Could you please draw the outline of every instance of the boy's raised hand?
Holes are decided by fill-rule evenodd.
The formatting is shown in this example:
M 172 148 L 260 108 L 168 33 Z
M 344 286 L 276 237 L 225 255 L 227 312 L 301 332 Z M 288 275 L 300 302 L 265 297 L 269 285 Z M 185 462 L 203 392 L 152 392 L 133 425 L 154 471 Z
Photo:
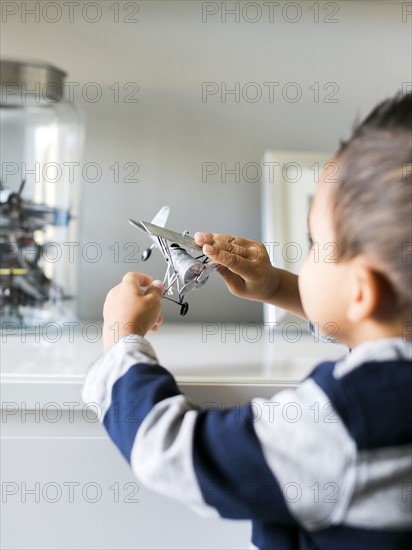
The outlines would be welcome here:
M 230 292 L 236 296 L 257 301 L 267 301 L 274 295 L 279 285 L 280 281 L 277 271 L 271 264 L 267 250 L 262 243 L 238 237 L 215 233 L 203 233 L 197 232 L 194 236 L 195 243 L 203 247 L 203 253 L 215 262 L 219 263 L 217 270 L 223 277 Z
M 143 337 L 150 329 L 153 333 L 164 320 L 160 313 L 163 290 L 163 283 L 143 273 L 130 272 L 125 275 L 120 283 L 109 291 L 104 304 L 103 313 L 104 320 L 103 335 L 104 351 L 109 348 L 124 336 L 130 334 L 137 334 Z M 146 290 L 140 287 L 147 287 Z

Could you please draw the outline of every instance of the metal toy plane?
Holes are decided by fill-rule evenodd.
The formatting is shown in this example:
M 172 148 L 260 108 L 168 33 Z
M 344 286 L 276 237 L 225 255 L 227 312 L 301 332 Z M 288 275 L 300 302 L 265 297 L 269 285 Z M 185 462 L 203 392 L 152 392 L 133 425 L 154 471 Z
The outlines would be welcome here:
M 22 196 L 27 181 L 23 180 L 17 192 L 0 182 L 0 324 L 6 319 L 21 322 L 25 319 L 25 310 L 29 307 L 40 311 L 47 302 L 60 298 L 65 299 L 63 289 L 56 285 L 44 272 L 41 262 L 42 254 L 47 243 L 39 244 L 38 239 L 34 236 L 37 231 L 43 231 L 47 225 L 66 225 L 69 220 L 69 215 L 64 211 L 28 200 Z
M 212 262 L 203 254 L 194 258 L 184 247 L 197 251 L 202 251 L 201 247 L 196 244 L 193 238 L 189 236 L 187 231 L 180 233 L 166 229 L 165 225 L 169 214 L 169 206 L 163 206 L 156 215 L 151 222 L 135 221 L 128 219 L 133 226 L 146 233 L 151 237 L 153 244 L 142 253 L 142 261 L 148 260 L 154 248 L 159 248 L 167 264 L 167 270 L 163 281 L 165 286 L 164 297 L 180 306 L 180 313 L 183 317 L 188 313 L 189 304 L 183 300 L 188 291 L 199 288 L 206 283 L 211 272 L 216 268 L 217 264 Z M 168 297 L 166 295 L 173 295 L 173 285 L 175 285 L 178 296 L 178 301 Z

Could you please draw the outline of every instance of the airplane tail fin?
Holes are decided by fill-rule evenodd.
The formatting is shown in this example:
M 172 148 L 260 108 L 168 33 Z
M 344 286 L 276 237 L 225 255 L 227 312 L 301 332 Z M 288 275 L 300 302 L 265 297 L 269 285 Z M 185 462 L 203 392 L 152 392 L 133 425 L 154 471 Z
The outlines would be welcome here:
M 161 227 L 165 227 L 169 213 L 169 206 L 163 206 L 154 217 L 151 222 L 153 224 L 157 225 Z

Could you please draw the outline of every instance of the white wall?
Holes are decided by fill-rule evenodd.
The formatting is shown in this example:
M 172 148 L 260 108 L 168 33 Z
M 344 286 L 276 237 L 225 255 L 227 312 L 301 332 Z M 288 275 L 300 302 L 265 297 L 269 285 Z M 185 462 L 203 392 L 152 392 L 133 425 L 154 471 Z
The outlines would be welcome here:
M 61 21 L 50 23 L 57 13 L 50 6 L 40 14 L 38 23 L 31 14 L 22 22 L 22 2 L 1 3 L 17 5 L 18 13 L 3 18 L 1 56 L 42 59 L 67 70 L 69 81 L 82 83 L 76 90 L 94 81 L 103 89 L 103 99 L 95 103 L 86 102 L 78 91 L 74 94 L 87 117 L 87 139 L 85 162 L 94 161 L 102 165 L 103 177 L 99 183 L 82 182 L 81 228 L 80 239 L 83 243 L 98 241 L 103 249 L 102 260 L 96 264 L 84 262 L 79 265 L 80 283 L 80 313 L 83 318 L 99 318 L 105 293 L 128 270 L 146 270 L 158 278 L 164 272 L 160 258 L 148 264 L 114 263 L 112 245 L 137 240 L 143 247 L 147 242 L 126 223 L 127 218 L 149 219 L 162 204 L 171 205 L 170 227 L 179 230 L 206 230 L 231 233 L 257 239 L 260 234 L 260 185 L 242 180 L 237 183 L 229 176 L 226 184 L 217 175 L 202 183 L 202 162 L 258 163 L 265 149 L 313 150 L 331 153 L 336 149 L 339 139 L 346 136 L 356 116 L 365 114 L 378 101 L 402 88 L 402 83 L 411 81 L 410 16 L 401 17 L 405 2 L 319 2 L 320 22 L 314 23 L 313 2 L 300 1 L 301 19 L 292 24 L 297 9 L 289 1 L 274 9 L 274 22 L 269 21 L 269 8 L 261 2 L 262 18 L 255 23 L 247 22 L 254 16 L 253 7 L 242 15 L 238 24 L 230 14 L 223 23 L 222 2 L 208 3 L 208 9 L 218 9 L 219 13 L 202 22 L 202 1 L 159 1 L 118 4 L 120 23 L 114 23 L 113 3 L 101 1 L 102 18 L 94 23 L 87 22 L 78 9 L 70 22 L 68 8 L 62 8 Z M 234 299 L 216 274 L 207 287 L 191 296 L 191 311 L 186 321 L 256 321 L 261 319 L 261 305 Z M 227 83 L 228 89 L 238 81 L 242 87 L 249 82 L 257 82 L 264 93 L 256 104 L 242 99 L 237 104 L 230 95 L 224 104 L 217 94 L 202 102 L 202 82 Z M 295 103 L 287 102 L 276 87 L 274 103 L 270 102 L 264 82 L 297 83 L 302 90 L 302 99 Z M 136 162 L 139 166 L 138 183 L 113 183 L 113 173 L 108 167 L 115 162 Z M 139 85 L 138 103 L 115 103 L 109 85 L 135 82 Z M 337 103 L 323 103 L 326 93 L 321 87 L 331 82 L 338 86 Z M 125 23 L 122 19 L 138 5 L 138 23 Z M 177 319 L 178 311 L 172 304 L 165 304 L 166 319 Z M 320 101 L 315 103 L 313 90 L 308 89 L 316 82 L 320 84 Z M 336 5 L 335 24 L 322 22 Z M 94 18 L 91 7 L 85 17 Z M 234 2 L 225 2 L 228 7 L 236 6 Z M 41 9 L 50 2 L 40 2 Z M 126 253 L 120 249 L 122 261 Z M 240 2 L 241 10 L 248 3 Z

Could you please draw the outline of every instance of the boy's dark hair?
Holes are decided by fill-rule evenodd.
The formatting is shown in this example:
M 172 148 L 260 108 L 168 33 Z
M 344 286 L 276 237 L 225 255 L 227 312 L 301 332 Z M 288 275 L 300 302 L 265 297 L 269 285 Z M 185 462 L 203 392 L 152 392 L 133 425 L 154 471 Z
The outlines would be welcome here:
M 333 194 L 334 228 L 339 246 L 339 258 L 345 260 L 363 254 L 370 259 L 386 285 L 385 293 L 390 295 L 394 315 L 402 315 L 405 319 L 410 317 L 412 305 L 412 265 L 412 94 L 399 94 L 381 103 L 359 124 L 355 127 L 349 140 L 342 143 L 337 153 L 338 173 L 338 183 Z

